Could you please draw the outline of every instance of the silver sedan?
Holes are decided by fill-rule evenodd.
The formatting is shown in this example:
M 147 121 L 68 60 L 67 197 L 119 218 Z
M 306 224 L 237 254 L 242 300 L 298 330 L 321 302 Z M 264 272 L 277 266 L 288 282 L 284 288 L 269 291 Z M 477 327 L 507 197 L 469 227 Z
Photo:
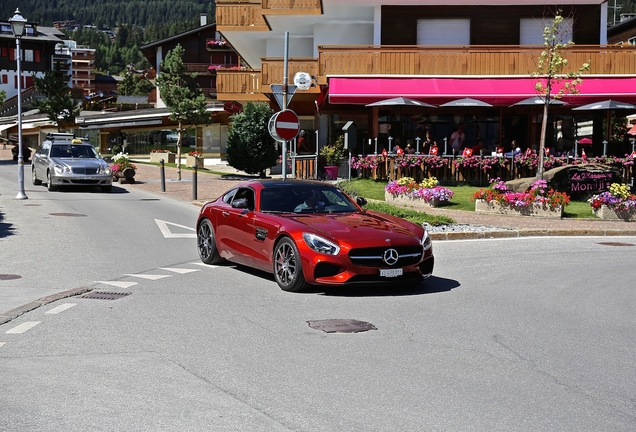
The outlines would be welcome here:
M 90 143 L 78 140 L 57 143 L 46 140 L 36 151 L 32 160 L 32 181 L 35 186 L 46 182 L 49 191 L 55 190 L 62 186 L 76 186 L 99 187 L 105 192 L 110 192 L 112 188 L 112 171 L 110 165 L 102 159 Z

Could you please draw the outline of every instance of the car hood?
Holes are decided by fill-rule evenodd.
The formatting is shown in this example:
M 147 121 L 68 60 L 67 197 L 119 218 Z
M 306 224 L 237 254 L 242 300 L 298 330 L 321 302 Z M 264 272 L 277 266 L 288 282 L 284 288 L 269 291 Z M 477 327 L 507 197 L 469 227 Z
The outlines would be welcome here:
M 96 167 L 108 165 L 104 160 L 99 159 L 77 158 L 51 158 L 51 162 L 62 165 L 66 165 L 74 167 Z
M 404 220 L 385 215 L 369 212 L 361 213 L 325 214 L 310 214 L 293 216 L 292 218 L 301 224 L 307 226 L 308 230 L 329 238 L 346 241 L 351 240 L 362 241 L 380 236 L 393 240 L 411 238 L 420 241 L 424 231 L 423 227 Z

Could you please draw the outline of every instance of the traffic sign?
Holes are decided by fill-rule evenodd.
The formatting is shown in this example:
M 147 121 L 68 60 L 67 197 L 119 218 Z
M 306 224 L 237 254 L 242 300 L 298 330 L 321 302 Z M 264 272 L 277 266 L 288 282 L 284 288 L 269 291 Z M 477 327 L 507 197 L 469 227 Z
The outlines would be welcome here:
M 296 113 L 291 110 L 282 110 L 271 117 L 269 124 L 269 131 L 271 136 L 275 139 L 281 141 L 286 141 L 294 139 L 298 134 L 300 130 L 300 122 Z
M 283 90 L 285 86 L 282 84 L 269 84 L 275 99 L 281 109 L 286 108 L 283 102 L 284 94 Z M 297 86 L 292 84 L 287 84 L 287 105 L 289 105 L 296 91 Z

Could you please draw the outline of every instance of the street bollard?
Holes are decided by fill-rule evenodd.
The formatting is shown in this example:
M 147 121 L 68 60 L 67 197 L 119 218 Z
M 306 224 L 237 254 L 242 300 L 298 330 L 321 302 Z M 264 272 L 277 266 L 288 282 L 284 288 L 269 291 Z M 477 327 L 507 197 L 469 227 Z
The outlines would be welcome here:
M 192 174 L 192 200 L 195 201 L 197 200 L 197 172 L 198 172 L 196 164 L 191 168 L 193 169 Z
M 164 159 L 160 159 L 159 165 L 160 169 L 160 175 L 161 187 L 161 191 L 164 192 L 166 191 L 165 178 L 165 174 Z

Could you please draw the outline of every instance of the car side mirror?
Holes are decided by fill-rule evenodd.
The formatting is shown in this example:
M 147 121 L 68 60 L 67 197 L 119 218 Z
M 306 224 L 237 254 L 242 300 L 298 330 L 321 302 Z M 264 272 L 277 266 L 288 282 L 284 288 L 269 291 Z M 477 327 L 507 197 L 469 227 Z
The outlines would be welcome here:
M 357 204 L 362 207 L 363 206 L 364 206 L 369 202 L 363 197 L 357 197 L 356 200 Z
M 241 209 L 245 209 L 248 208 L 248 203 L 246 198 L 240 198 L 232 201 L 231 206 L 233 208 Z

